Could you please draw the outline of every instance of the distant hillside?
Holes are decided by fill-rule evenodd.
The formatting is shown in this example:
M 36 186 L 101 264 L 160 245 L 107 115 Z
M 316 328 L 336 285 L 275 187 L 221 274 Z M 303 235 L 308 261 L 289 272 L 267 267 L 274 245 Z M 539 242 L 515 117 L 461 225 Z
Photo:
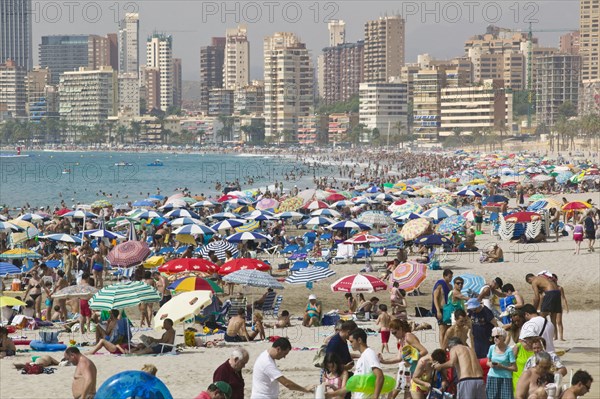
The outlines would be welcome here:
M 184 102 L 196 102 L 200 100 L 200 81 L 194 81 L 182 80 L 182 96 Z

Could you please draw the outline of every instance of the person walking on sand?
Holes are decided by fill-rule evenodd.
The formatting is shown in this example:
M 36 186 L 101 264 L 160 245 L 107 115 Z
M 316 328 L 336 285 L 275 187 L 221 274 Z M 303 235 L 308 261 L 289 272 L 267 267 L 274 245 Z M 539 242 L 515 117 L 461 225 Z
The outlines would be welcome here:
M 390 327 L 391 318 L 387 311 L 387 305 L 381 304 L 379 308 L 381 312 L 375 324 L 380 328 L 379 333 L 380 331 L 382 345 L 380 353 L 384 353 L 385 349 L 389 354 L 390 352 L 388 344 L 390 336 L 390 332 L 389 325 Z
M 76 367 L 73 379 L 72 388 L 73 399 L 93 399 L 96 393 L 96 388 L 97 370 L 95 364 L 88 358 L 82 354 L 77 347 L 68 347 L 64 353 L 64 358 Z
M 364 399 L 372 397 L 376 399 L 380 398 L 382 388 L 384 381 L 384 376 L 378 356 L 374 350 L 368 347 L 367 342 L 367 333 L 362 329 L 358 328 L 350 334 L 349 341 L 353 350 L 360 352 L 360 357 L 356 362 L 355 375 L 364 375 L 375 374 L 375 385 L 373 395 L 369 396 L 366 394 L 357 392 L 353 393 L 352 398 L 355 399 Z
M 575 250 L 573 254 L 578 255 L 580 254 L 580 248 L 584 238 L 584 226 L 578 221 L 577 221 L 574 227 L 573 232 L 573 239 L 575 242 Z
M 444 269 L 443 274 L 443 278 L 437 281 L 434 286 L 432 294 L 432 307 L 431 311 L 433 315 L 437 320 L 439 328 L 439 341 L 441 346 L 442 344 L 444 335 L 449 326 L 443 322 L 443 308 L 447 301 L 449 295 L 451 291 L 451 287 L 450 283 L 453 277 L 453 272 L 449 269 Z
M 596 226 L 593 218 L 594 214 L 593 210 L 588 210 L 585 215 L 583 221 L 584 228 L 585 234 L 585 238 L 588 239 L 588 252 L 595 252 L 594 247 L 596 235 Z

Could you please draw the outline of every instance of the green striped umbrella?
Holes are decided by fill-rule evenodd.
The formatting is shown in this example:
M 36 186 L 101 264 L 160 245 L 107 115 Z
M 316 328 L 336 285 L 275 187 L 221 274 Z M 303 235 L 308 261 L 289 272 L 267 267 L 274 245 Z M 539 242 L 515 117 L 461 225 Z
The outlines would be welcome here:
M 161 299 L 160 295 L 156 289 L 140 281 L 115 284 L 105 287 L 96 293 L 89 301 L 90 308 L 97 310 L 103 310 L 122 309 L 137 305 L 142 302 L 159 302 Z

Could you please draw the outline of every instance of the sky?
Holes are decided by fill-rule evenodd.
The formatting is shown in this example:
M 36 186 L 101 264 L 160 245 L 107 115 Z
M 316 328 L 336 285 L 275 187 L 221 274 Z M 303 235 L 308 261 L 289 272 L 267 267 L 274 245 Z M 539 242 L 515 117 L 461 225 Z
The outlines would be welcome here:
M 307 45 L 315 62 L 322 48 L 328 46 L 327 20 L 340 18 L 346 22 L 346 42 L 363 40 L 365 22 L 385 15 L 402 14 L 406 21 L 406 62 L 416 62 L 418 54 L 428 53 L 438 60 L 462 55 L 464 41 L 474 35 L 484 33 L 487 26 L 494 25 L 516 30 L 527 30 L 530 21 L 535 35 L 543 46 L 558 46 L 558 37 L 566 31 L 579 28 L 579 2 L 575 0 L 555 0 L 532 1 L 521 0 L 473 1 L 469 0 L 447 1 L 370 1 L 366 0 L 324 1 L 303 0 L 295 1 L 179 1 L 151 0 L 132 2 L 111 0 L 77 1 L 32 0 L 34 64 L 38 58 L 38 46 L 43 35 L 60 34 L 104 34 L 117 31 L 119 19 L 127 12 L 134 11 L 140 13 L 140 64 L 145 64 L 145 40 L 153 31 L 172 34 L 174 44 L 174 57 L 183 59 L 183 80 L 199 80 L 199 47 L 209 44 L 211 36 L 225 36 L 225 30 L 244 23 L 247 27 L 251 50 L 251 79 L 262 79 L 263 38 L 278 31 L 295 32 Z M 536 30 L 554 30 L 555 32 L 536 32 Z

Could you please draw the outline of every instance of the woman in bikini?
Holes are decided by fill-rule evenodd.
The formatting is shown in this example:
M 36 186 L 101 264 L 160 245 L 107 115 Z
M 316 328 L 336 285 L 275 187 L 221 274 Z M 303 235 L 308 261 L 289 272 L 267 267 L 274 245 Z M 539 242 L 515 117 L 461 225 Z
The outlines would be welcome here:
M 36 276 L 28 275 L 29 279 L 28 286 L 23 298 L 27 298 L 28 294 L 34 303 L 34 318 L 41 318 L 42 291 L 42 283 L 40 279 Z

